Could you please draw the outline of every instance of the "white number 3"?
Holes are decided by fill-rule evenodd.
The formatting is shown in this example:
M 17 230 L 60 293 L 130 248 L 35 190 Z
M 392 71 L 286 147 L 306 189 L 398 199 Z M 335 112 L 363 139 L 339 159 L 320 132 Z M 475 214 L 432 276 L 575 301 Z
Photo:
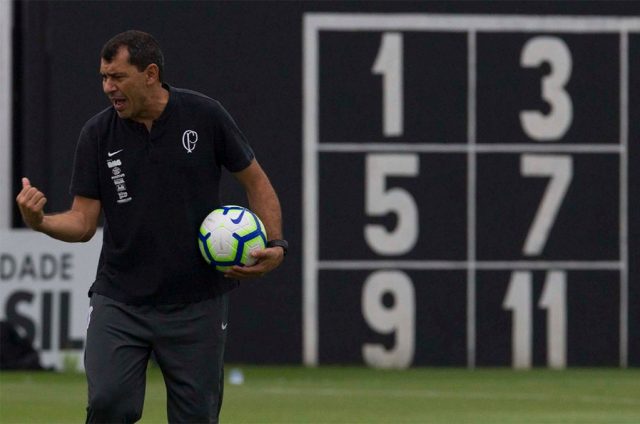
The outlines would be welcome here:
M 543 78 L 541 88 L 541 96 L 550 105 L 550 110 L 546 115 L 536 110 L 527 110 L 520 113 L 521 125 L 529 138 L 540 141 L 551 141 L 559 139 L 564 135 L 571 125 L 573 117 L 572 102 L 565 88 L 572 71 L 572 59 L 571 54 L 565 42 L 557 37 L 542 36 L 531 39 L 527 42 L 522 50 L 521 61 L 521 66 L 535 68 L 546 62 L 550 65 L 550 73 Z

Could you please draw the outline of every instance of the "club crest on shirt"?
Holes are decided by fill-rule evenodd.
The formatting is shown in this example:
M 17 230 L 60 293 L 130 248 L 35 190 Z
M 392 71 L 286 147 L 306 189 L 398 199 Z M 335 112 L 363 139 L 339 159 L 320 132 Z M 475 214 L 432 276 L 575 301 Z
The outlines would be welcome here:
M 123 164 L 121 158 L 111 158 L 124 150 L 122 149 L 115 152 L 108 152 L 107 166 L 111 172 L 111 178 L 115 186 L 117 197 L 117 203 L 121 204 L 126 203 L 132 200 L 132 198 L 127 190 L 125 179 L 125 174 L 122 168 Z
M 183 133 L 182 140 L 182 144 L 185 149 L 188 153 L 192 153 L 196 146 L 196 144 L 198 140 L 198 135 L 196 131 L 192 130 L 187 130 Z

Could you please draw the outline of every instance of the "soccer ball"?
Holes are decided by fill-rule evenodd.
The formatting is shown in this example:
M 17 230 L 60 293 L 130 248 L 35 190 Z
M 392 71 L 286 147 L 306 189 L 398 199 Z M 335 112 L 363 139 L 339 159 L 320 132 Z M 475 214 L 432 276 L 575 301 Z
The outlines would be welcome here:
M 203 221 L 199 230 L 198 243 L 201 254 L 207 262 L 223 272 L 235 265 L 243 265 L 252 266 L 257 260 L 250 255 L 253 250 L 265 248 L 267 237 L 264 225 L 254 213 L 248 209 L 240 206 L 226 205 L 212 211 Z

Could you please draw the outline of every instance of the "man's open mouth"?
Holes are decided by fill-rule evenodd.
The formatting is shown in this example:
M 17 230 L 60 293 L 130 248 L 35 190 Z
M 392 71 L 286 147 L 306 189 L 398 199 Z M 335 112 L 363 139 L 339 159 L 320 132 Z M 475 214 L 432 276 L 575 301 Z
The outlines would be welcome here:
M 112 103 L 116 111 L 120 112 L 124 110 L 126 106 L 126 99 L 122 98 L 112 98 Z

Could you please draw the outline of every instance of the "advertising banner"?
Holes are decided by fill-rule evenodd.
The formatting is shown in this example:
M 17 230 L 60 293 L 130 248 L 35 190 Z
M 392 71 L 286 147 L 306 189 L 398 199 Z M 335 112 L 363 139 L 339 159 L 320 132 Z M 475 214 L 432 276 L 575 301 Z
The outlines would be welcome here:
M 20 335 L 27 338 L 39 352 L 42 365 L 46 367 L 62 368 L 66 367 L 81 368 L 89 305 L 88 290 L 95 278 L 102 237 L 102 231 L 97 232 L 90 242 L 81 244 L 64 243 L 30 230 L 0 230 L 0 320 L 6 320 L 12 323 Z

